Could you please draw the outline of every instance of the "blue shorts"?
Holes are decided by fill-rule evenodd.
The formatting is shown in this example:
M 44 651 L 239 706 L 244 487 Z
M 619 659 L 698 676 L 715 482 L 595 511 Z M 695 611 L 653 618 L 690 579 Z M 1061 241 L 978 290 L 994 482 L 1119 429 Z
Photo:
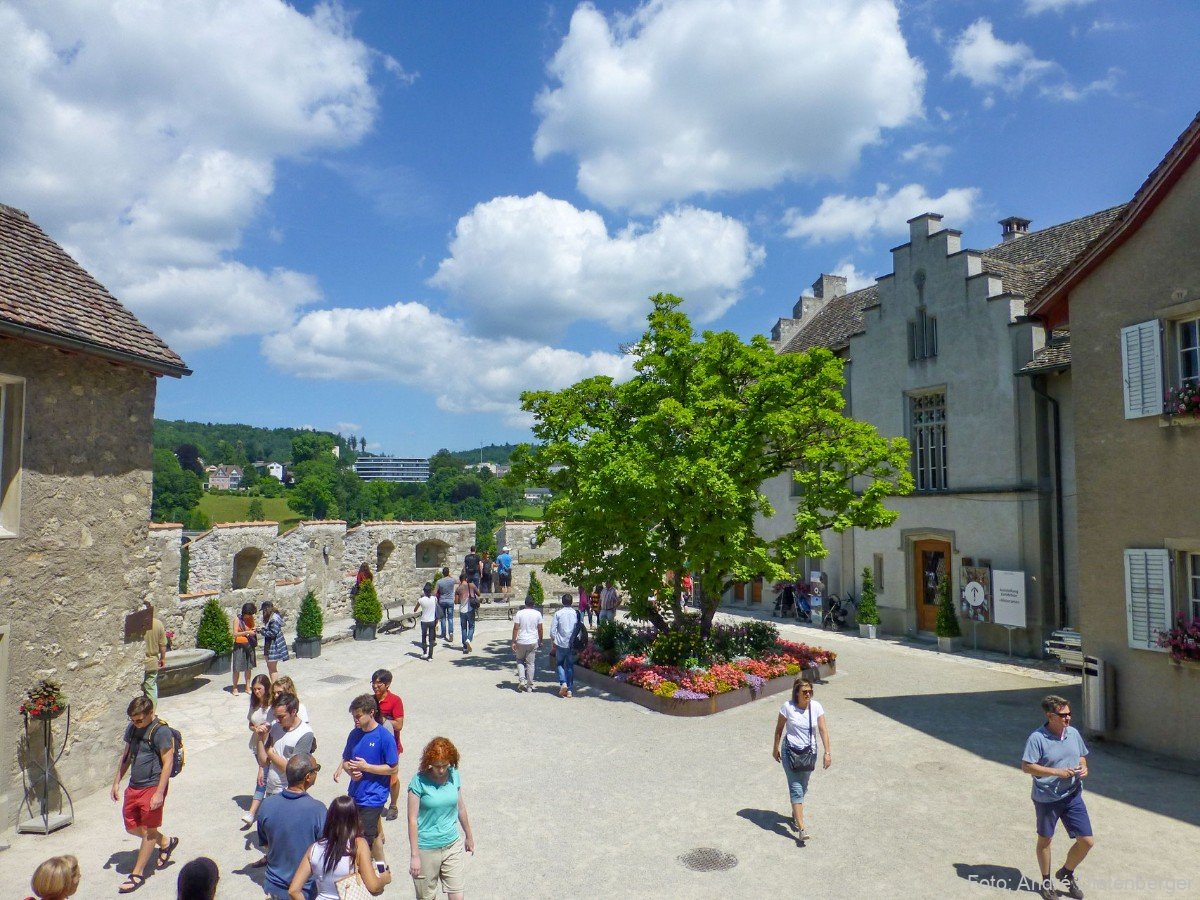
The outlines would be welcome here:
M 786 752 L 783 752 L 781 760 L 784 772 L 787 779 L 791 803 L 796 804 L 803 803 L 807 792 L 809 782 L 812 772 L 807 770 L 794 770 L 788 766 Z
M 1047 802 L 1034 801 L 1037 821 L 1037 834 L 1044 838 L 1052 838 L 1060 819 L 1063 824 L 1072 840 L 1082 836 L 1089 837 L 1093 835 L 1092 825 L 1082 795 L 1081 789 L 1070 796 L 1059 801 Z

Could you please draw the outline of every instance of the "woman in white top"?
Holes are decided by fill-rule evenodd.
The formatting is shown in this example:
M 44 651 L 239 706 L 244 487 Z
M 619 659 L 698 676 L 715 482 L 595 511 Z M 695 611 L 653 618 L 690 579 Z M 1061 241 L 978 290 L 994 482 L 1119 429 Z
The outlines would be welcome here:
M 817 733 L 824 749 L 823 768 L 829 768 L 832 762 L 830 744 L 823 707 L 813 697 L 813 685 L 801 676 L 794 681 L 791 699 L 781 707 L 774 734 L 772 751 L 774 759 L 782 763 L 788 783 L 798 846 L 803 846 L 810 836 L 804 826 L 804 802 L 812 770 L 804 765 L 802 758 L 810 749 L 814 755 L 812 761 L 814 768 Z
M 272 687 L 269 677 L 259 673 L 252 680 L 249 692 L 250 704 L 247 716 L 250 731 L 249 747 L 255 758 L 257 773 L 256 785 L 249 810 L 242 818 L 242 830 L 247 830 L 253 825 L 258 810 L 265 796 L 265 773 L 261 766 L 257 764 L 257 731 L 260 726 L 268 726 L 275 720 L 271 707 Z
M 311 845 L 301 861 L 289 886 L 289 896 L 294 900 L 306 900 L 304 888 L 310 878 L 315 879 L 317 888 L 315 900 L 339 900 L 336 882 L 356 872 L 367 889 L 375 895 L 391 882 L 391 873 L 387 871 L 378 872 L 372 859 L 369 845 L 362 833 L 360 817 L 354 802 L 348 795 L 336 797 L 329 807 L 320 840 Z

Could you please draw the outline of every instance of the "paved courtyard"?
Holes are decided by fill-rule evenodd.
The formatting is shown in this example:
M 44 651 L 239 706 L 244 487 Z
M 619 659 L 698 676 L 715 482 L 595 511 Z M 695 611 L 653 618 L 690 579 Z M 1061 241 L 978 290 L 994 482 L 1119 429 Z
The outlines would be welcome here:
M 1042 720 L 1037 701 L 1050 690 L 1079 701 L 1076 680 L 1032 667 L 937 654 L 928 649 L 785 625 L 786 636 L 830 647 L 839 653 L 838 674 L 816 690 L 828 713 L 834 768 L 814 775 L 806 808 L 814 840 L 798 849 L 785 830 L 786 784 L 769 751 L 780 696 L 703 719 L 671 719 L 586 687 L 572 700 L 560 700 L 543 653 L 537 694 L 517 694 L 504 622 L 483 622 L 471 656 L 440 648 L 433 662 L 418 660 L 411 633 L 327 646 L 320 660 L 292 660 L 281 669 L 295 679 L 310 713 L 325 767 L 314 793 L 326 802 L 342 790 L 329 777 L 351 722 L 347 707 L 376 667 L 391 667 L 407 711 L 400 776 L 407 782 L 423 744 L 437 733 L 450 737 L 462 751 L 464 789 L 479 849 L 468 865 L 467 895 L 472 898 L 707 898 L 811 895 L 821 897 L 987 897 L 1020 890 L 1020 876 L 1035 876 L 1029 779 L 1016 768 L 1025 737 Z M 1163 760 L 1142 758 L 1128 749 L 1095 744 L 1087 788 L 1098 844 L 1079 875 L 1089 897 L 1200 896 L 1194 858 L 1200 843 L 1200 777 Z M 231 698 L 223 677 L 185 695 L 163 698 L 160 713 L 183 732 L 188 749 L 187 769 L 172 785 L 164 831 L 182 837 L 174 865 L 150 878 L 137 898 L 173 898 L 178 864 L 201 854 L 220 863 L 222 900 L 261 897 L 255 849 L 237 826 L 255 778 L 245 726 L 245 698 Z M 0 854 L 0 896 L 22 897 L 36 863 L 56 853 L 75 853 L 84 871 L 79 898 L 112 897 L 135 857 L 136 841 L 122 832 L 118 806 L 99 790 L 77 802 L 75 825 L 47 837 L 5 834 L 12 847 Z M 411 897 L 403 820 L 389 825 L 389 858 L 399 871 L 386 897 Z M 726 871 L 691 871 L 677 860 L 689 850 L 708 847 L 735 856 L 738 864 Z M 93 749 L 116 758 L 117 747 Z

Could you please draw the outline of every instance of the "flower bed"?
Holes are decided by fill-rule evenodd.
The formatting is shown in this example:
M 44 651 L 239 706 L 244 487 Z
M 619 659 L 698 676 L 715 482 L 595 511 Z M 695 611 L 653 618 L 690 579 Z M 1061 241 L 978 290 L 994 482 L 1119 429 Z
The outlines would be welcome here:
M 673 715 L 706 715 L 790 688 L 795 678 L 801 674 L 810 679 L 828 677 L 836 672 L 836 654 L 825 649 L 779 639 L 772 625 L 759 622 L 769 630 L 759 627 L 758 654 L 724 658 L 719 654 L 703 663 L 693 657 L 680 664 L 655 663 L 655 655 L 669 655 L 678 644 L 688 645 L 688 636 L 651 636 L 644 633 L 626 633 L 625 638 L 636 645 L 638 636 L 646 646 L 642 653 L 621 654 L 608 639 L 604 634 L 577 655 L 576 663 L 586 674 L 580 680 L 606 689 L 653 709 Z M 744 626 L 717 626 L 730 632 L 717 634 L 713 643 L 719 646 L 727 639 L 726 646 L 737 646 L 737 629 L 746 630 Z
M 1181 612 L 1177 617 L 1175 627 L 1168 631 L 1160 632 L 1157 641 L 1158 646 L 1167 648 L 1171 659 L 1177 662 L 1200 662 L 1200 619 L 1188 621 Z

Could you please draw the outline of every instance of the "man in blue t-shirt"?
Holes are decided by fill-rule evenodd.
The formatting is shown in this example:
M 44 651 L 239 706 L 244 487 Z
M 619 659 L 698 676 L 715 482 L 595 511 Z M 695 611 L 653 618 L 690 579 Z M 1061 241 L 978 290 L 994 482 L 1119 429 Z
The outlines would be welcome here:
M 1036 853 L 1041 877 L 1039 894 L 1047 900 L 1058 896 L 1051 879 L 1051 842 L 1060 819 L 1074 843 L 1068 852 L 1064 865 L 1053 876 L 1065 885 L 1069 897 L 1079 900 L 1084 896 L 1073 873 L 1094 845 L 1093 830 L 1082 796 L 1082 779 L 1088 776 L 1087 756 L 1089 752 L 1079 732 L 1070 725 L 1071 712 L 1068 700 L 1055 695 L 1048 695 L 1041 701 L 1047 723 L 1029 735 L 1022 758 L 1021 770 L 1033 777 L 1032 798 L 1036 809 L 1037 833 Z
M 354 698 L 349 708 L 356 726 L 349 734 L 342 756 L 342 761 L 333 775 L 336 782 L 343 771 L 349 773 L 351 781 L 347 791 L 358 809 L 363 828 L 363 834 L 371 845 L 373 858 L 384 861 L 381 816 L 389 800 L 391 778 L 398 772 L 398 747 L 391 728 L 383 728 L 376 719 L 377 706 L 375 698 L 369 693 Z
M 285 771 L 287 789 L 265 798 L 257 815 L 257 831 L 260 842 L 266 846 L 266 872 L 263 887 L 267 897 L 289 900 L 288 888 L 301 860 L 311 844 L 321 837 L 327 810 L 325 804 L 307 794 L 315 782 L 320 767 L 309 753 L 297 753 L 288 759 Z M 311 881 L 306 885 L 306 897 L 315 895 L 315 882 Z
M 501 593 L 506 594 L 511 593 L 512 575 L 512 566 L 513 562 L 509 546 L 504 546 L 502 551 L 496 558 L 498 581 Z

